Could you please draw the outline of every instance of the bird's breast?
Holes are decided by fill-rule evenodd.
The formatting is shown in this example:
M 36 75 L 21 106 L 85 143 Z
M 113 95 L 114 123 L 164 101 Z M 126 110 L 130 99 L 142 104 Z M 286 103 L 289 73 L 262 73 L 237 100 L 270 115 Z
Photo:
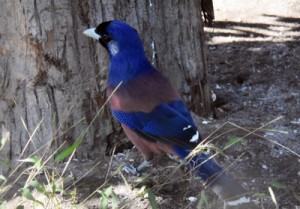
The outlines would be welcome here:
M 142 112 L 149 113 L 157 106 L 164 103 L 168 104 L 176 100 L 180 99 L 180 96 L 167 79 L 158 73 L 152 73 L 145 76 L 140 76 L 128 82 L 123 84 L 116 90 L 114 86 L 108 84 L 107 92 L 108 96 L 113 93 L 110 99 L 109 103 L 112 110 L 117 110 L 125 112 Z

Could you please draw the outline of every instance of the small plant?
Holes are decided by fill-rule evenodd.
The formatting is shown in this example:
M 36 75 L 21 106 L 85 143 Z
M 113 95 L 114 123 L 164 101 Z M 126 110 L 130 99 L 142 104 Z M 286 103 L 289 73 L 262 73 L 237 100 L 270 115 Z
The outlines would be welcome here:
M 158 209 L 158 205 L 156 201 L 156 198 L 153 192 L 149 189 L 147 193 L 147 197 L 151 205 L 152 209 Z
M 57 194 L 66 194 L 66 192 L 64 191 L 61 178 L 59 178 L 59 174 L 54 172 L 53 171 L 51 175 L 45 167 L 45 163 L 40 158 L 35 156 L 36 157 L 31 157 L 19 161 L 24 162 L 32 163 L 33 165 L 25 170 L 28 175 L 27 183 L 26 181 L 24 188 L 21 189 L 22 196 L 28 200 L 32 201 L 37 204 L 45 208 L 49 208 L 49 205 L 56 207 L 60 206 L 60 202 L 57 197 Z M 46 178 L 46 183 L 42 183 L 38 181 L 38 177 L 42 172 Z
M 2 150 L 5 145 L 8 141 L 10 137 L 10 133 L 9 132 L 5 132 L 2 137 L 1 139 L 0 137 L 0 151 Z M 11 168 L 11 165 L 9 161 L 0 157 L 0 164 L 1 164 L 6 167 L 9 168 Z
M 137 196 L 139 197 L 146 198 L 148 199 L 150 204 L 152 208 L 153 209 L 158 209 L 158 205 L 156 201 L 156 198 L 153 192 L 144 185 L 144 187 L 143 185 L 139 191 L 138 190 Z
M 40 201 L 35 198 L 34 197 L 30 190 L 28 189 L 30 188 L 23 188 L 21 189 L 22 191 L 22 196 L 29 200 L 30 200 L 44 207 L 46 205 L 42 204 L 44 203 Z
M 287 189 L 288 187 L 277 180 L 272 180 L 271 185 L 273 188 L 280 189 Z
M 99 207 L 102 209 L 107 209 L 109 205 L 110 201 L 111 203 L 111 208 L 113 209 L 117 209 L 119 205 L 120 202 L 118 197 L 113 190 L 113 187 L 111 186 L 107 188 L 102 192 L 100 191 L 97 192 L 101 194 L 101 195 Z
M 202 190 L 200 194 L 199 202 L 197 206 L 197 209 L 201 209 L 204 208 L 204 204 L 206 208 L 207 206 L 208 208 L 208 199 L 206 195 L 204 190 Z

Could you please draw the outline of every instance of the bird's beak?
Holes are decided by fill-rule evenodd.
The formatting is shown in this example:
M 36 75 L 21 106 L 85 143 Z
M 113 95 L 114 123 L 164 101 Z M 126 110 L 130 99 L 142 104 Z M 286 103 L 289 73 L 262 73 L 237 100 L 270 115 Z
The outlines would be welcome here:
M 100 35 L 95 32 L 95 28 L 92 28 L 85 30 L 83 33 L 88 36 L 97 40 L 98 40 L 102 37 Z

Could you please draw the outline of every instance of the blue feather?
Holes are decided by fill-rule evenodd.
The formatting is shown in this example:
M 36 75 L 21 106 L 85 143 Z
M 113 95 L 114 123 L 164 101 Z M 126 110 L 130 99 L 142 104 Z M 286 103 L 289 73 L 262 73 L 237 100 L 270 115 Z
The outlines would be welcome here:
M 209 156 L 203 153 L 199 153 L 201 154 L 197 154 L 190 159 L 189 158 L 188 165 L 191 169 L 195 169 L 195 171 L 196 175 L 200 177 L 203 181 L 207 181 L 211 180 L 218 175 L 222 175 L 223 168 L 220 166 L 211 159 L 209 159 Z M 178 156 L 182 159 L 184 159 L 189 155 L 190 151 L 190 150 L 185 147 L 179 146 L 173 146 L 173 149 Z
M 153 111 L 149 113 L 139 112 L 124 112 L 117 110 L 113 110 L 112 112 L 119 122 L 126 125 L 134 131 L 145 134 L 151 136 L 151 141 L 153 141 L 153 138 L 164 141 L 171 144 L 184 145 L 190 148 L 194 148 L 200 140 L 200 134 L 199 139 L 194 142 L 190 142 L 191 139 L 198 131 L 191 117 L 183 104 L 182 100 L 178 100 L 168 104 L 161 104 L 156 107 Z M 179 110 L 175 108 L 180 108 Z

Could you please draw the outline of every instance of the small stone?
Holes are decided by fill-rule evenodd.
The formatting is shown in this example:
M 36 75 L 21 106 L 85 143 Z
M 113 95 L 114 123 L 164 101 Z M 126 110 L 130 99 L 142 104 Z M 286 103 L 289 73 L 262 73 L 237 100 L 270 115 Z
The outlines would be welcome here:
M 275 134 L 272 132 L 266 132 L 266 135 L 273 136 Z
M 192 196 L 187 198 L 189 199 L 188 200 L 191 202 L 196 202 L 197 200 L 197 198 Z

